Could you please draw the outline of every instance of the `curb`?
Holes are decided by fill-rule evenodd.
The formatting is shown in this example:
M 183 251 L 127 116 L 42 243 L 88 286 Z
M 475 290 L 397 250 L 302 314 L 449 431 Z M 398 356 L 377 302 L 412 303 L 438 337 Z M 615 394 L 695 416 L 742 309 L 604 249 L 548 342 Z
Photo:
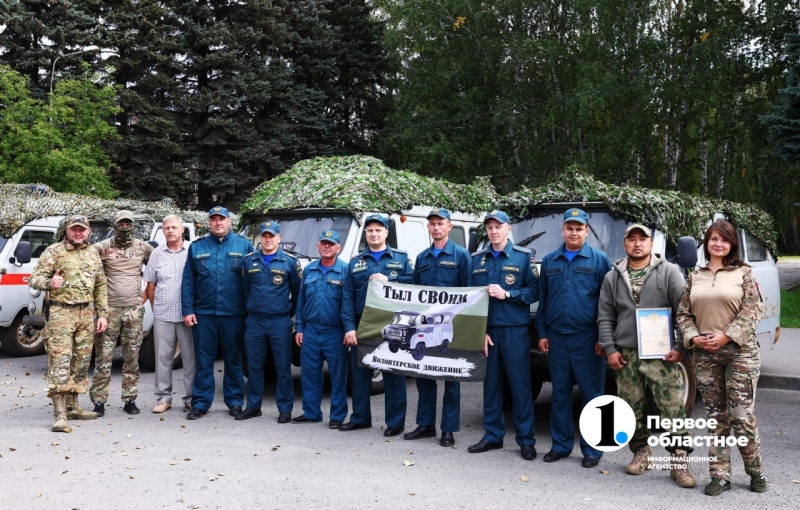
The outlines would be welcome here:
M 792 376 L 769 374 L 761 374 L 759 378 L 758 385 L 759 388 L 790 390 L 800 391 L 800 376 Z

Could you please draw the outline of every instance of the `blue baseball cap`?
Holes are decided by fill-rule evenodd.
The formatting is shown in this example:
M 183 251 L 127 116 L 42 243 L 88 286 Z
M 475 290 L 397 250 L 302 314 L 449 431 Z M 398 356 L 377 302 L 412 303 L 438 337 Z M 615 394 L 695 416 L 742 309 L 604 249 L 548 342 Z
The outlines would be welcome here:
M 215 206 L 209 211 L 208 215 L 209 219 L 211 216 L 218 215 L 228 218 L 230 217 L 230 214 L 227 208 L 219 206 Z
M 278 222 L 272 221 L 268 221 L 261 224 L 261 235 L 268 232 L 274 235 L 280 235 L 280 227 Z
M 436 208 L 432 210 L 428 214 L 427 218 L 429 219 L 433 216 L 437 216 L 443 219 L 447 219 L 450 220 L 450 212 L 447 210 L 443 208 Z
M 364 223 L 365 227 L 372 222 L 378 222 L 387 229 L 389 228 L 389 223 L 386 217 L 379 214 L 372 214 L 365 219 Z
M 586 212 L 580 209 L 576 208 L 571 208 L 566 211 L 564 215 L 564 223 L 574 221 L 582 224 L 586 224 L 588 220 L 588 216 Z
M 333 243 L 338 244 L 340 243 L 340 238 L 339 234 L 335 231 L 331 230 L 324 230 L 320 236 L 319 241 L 324 241 Z
M 486 215 L 483 222 L 485 224 L 489 219 L 494 219 L 501 223 L 510 224 L 510 218 L 505 212 L 497 210 L 493 210 Z

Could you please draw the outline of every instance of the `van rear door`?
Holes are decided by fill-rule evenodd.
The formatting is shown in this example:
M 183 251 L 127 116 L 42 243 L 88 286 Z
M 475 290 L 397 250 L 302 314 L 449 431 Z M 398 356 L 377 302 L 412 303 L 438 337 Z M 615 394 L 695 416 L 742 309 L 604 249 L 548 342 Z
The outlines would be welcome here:
M 764 314 L 758 327 L 756 333 L 759 343 L 772 349 L 778 337 L 780 325 L 780 288 L 778 271 L 775 259 L 766 247 L 754 235 L 740 228 L 739 233 L 741 249 L 740 257 L 750 265 L 756 278 L 763 301 Z

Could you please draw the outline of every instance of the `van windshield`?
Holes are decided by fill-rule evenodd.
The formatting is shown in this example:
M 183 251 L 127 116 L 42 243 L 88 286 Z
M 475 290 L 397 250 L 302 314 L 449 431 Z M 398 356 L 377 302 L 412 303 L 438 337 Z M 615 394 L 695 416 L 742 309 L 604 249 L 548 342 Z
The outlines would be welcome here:
M 321 233 L 325 230 L 334 230 L 340 235 L 340 244 L 345 245 L 352 225 L 356 220 L 350 215 L 345 213 L 329 212 L 292 212 L 268 215 L 247 217 L 239 233 L 252 241 L 255 249 L 260 249 L 260 224 L 266 221 L 277 221 L 280 226 L 280 233 L 281 239 L 280 246 L 283 250 L 311 259 L 320 258 L 316 246 Z
M 114 226 L 104 222 L 90 221 L 90 228 L 91 232 L 89 236 L 89 244 L 94 244 L 114 236 Z
M 410 314 L 396 313 L 393 319 L 391 324 L 407 326 L 413 326 L 415 320 L 418 316 L 418 314 Z
M 561 247 L 564 241 L 561 232 L 563 221 L 563 213 L 570 207 L 565 205 L 557 208 L 549 206 L 532 208 L 532 216 L 512 225 L 512 233 L 515 244 L 530 249 L 537 260 L 541 260 L 545 255 Z M 613 215 L 606 207 L 586 207 L 582 209 L 589 215 L 589 225 L 592 230 L 589 234 L 587 240 L 589 245 L 605 252 L 612 262 L 626 256 L 623 247 L 624 232 L 628 224 L 622 216 Z

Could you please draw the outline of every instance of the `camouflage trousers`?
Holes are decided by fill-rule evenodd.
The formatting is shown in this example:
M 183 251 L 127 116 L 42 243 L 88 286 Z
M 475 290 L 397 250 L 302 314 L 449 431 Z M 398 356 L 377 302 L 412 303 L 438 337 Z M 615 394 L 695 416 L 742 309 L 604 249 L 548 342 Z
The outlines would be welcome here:
M 52 397 L 62 394 L 72 394 L 85 393 L 88 388 L 88 369 L 90 362 L 92 346 L 92 340 L 95 332 L 94 311 L 88 307 L 81 309 L 77 307 L 69 307 L 52 304 L 49 319 L 43 331 L 48 357 L 48 371 L 47 375 L 48 389 L 48 397 Z
M 648 408 L 645 390 L 649 385 L 657 408 L 662 417 L 671 420 L 679 419 L 685 422 L 686 416 L 680 383 L 680 370 L 676 363 L 669 363 L 659 359 L 639 359 L 638 350 L 620 347 L 619 350 L 626 362 L 622 369 L 616 372 L 617 394 L 632 407 L 636 420 L 636 428 L 628 447 L 634 452 L 646 446 L 652 432 L 647 428 L 646 419 Z M 683 436 L 687 434 L 685 427 L 669 432 L 672 437 Z M 682 446 L 678 449 L 691 452 L 694 448 Z M 667 450 L 673 453 L 676 448 L 668 445 Z
M 127 307 L 119 307 L 109 306 L 108 326 L 104 334 L 95 336 L 95 367 L 90 390 L 90 397 L 93 403 L 107 402 L 109 391 L 113 353 L 119 337 L 123 355 L 122 382 L 122 401 L 126 403 L 136 399 L 138 393 L 139 371 L 139 353 L 143 337 L 142 330 L 145 308 L 141 305 Z
M 714 353 L 699 349 L 695 349 L 696 370 L 698 387 L 704 402 L 709 419 L 716 419 L 718 423 L 716 429 L 709 429 L 708 434 L 712 436 L 728 437 L 732 429 L 735 437 L 745 437 L 749 440 L 745 446 L 737 446 L 743 459 L 746 473 L 751 476 L 763 474 L 760 451 L 760 441 L 754 409 L 757 384 L 761 368 L 759 351 L 755 349 L 741 349 L 731 342 Z M 717 459 L 709 463 L 710 476 L 729 481 L 731 476 L 730 446 L 713 446 L 709 447 L 709 457 Z

